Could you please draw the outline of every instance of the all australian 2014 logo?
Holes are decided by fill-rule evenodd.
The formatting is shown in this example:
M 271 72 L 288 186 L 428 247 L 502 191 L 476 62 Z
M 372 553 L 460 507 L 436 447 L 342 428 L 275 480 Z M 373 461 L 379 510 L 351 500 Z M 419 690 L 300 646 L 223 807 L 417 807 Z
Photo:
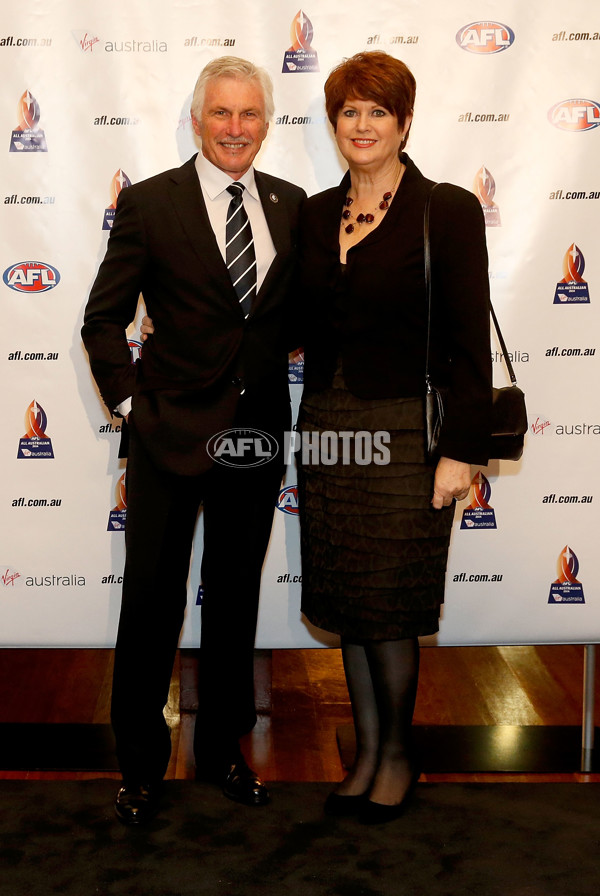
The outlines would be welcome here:
M 486 227 L 497 227 L 501 226 L 500 212 L 498 207 L 494 200 L 496 186 L 494 178 L 486 167 L 482 166 L 477 173 L 474 180 L 473 191 L 480 201 L 484 215 Z
M 583 585 L 577 578 L 579 571 L 579 560 L 572 549 L 567 544 L 558 557 L 558 578 L 550 586 L 550 591 L 548 600 L 549 604 L 585 603 Z
M 45 133 L 40 127 L 40 108 L 37 100 L 27 89 L 20 98 L 18 106 L 18 114 L 19 120 L 11 135 L 10 152 L 47 152 Z
M 496 529 L 495 510 L 490 506 L 491 488 L 490 483 L 480 470 L 471 482 L 470 496 L 470 502 L 463 512 L 461 524 L 461 529 L 490 528 Z
M 26 433 L 20 440 L 16 459 L 53 459 L 54 457 L 51 439 L 46 435 L 47 416 L 41 405 L 34 399 L 27 409 L 25 416 Z
M 131 181 L 122 169 L 117 170 L 112 179 L 111 186 L 111 195 L 112 201 L 110 206 L 105 209 L 102 229 L 111 231 L 114 219 L 118 197 L 122 189 L 131 186 Z
M 301 9 L 292 21 L 291 32 L 292 44 L 284 55 L 282 73 L 292 73 L 319 72 L 318 57 L 312 46 L 314 31 L 312 23 Z
M 563 258 L 563 279 L 557 283 L 554 296 L 554 304 L 581 304 L 590 302 L 589 287 L 582 275 L 585 269 L 585 259 L 579 247 L 573 243 L 566 252 Z
M 107 531 L 124 531 L 125 527 L 127 511 L 126 477 L 126 473 L 123 473 L 118 481 L 116 489 L 116 506 L 110 511 L 108 520 Z
M 289 354 L 288 378 L 289 384 L 303 384 L 304 360 L 304 353 L 302 348 L 298 348 Z

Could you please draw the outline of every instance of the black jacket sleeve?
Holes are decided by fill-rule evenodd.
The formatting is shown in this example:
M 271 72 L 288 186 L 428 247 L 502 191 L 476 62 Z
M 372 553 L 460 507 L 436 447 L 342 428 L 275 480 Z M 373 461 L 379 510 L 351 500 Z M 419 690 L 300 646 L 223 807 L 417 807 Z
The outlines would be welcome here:
M 440 184 L 432 195 L 431 216 L 432 284 L 433 288 L 431 366 L 435 378 L 436 363 L 442 368 L 448 391 L 444 422 L 439 447 L 439 455 L 466 462 L 482 464 L 487 463 L 492 407 L 492 374 L 490 340 L 489 280 L 484 218 L 479 202 L 470 192 L 448 184 Z

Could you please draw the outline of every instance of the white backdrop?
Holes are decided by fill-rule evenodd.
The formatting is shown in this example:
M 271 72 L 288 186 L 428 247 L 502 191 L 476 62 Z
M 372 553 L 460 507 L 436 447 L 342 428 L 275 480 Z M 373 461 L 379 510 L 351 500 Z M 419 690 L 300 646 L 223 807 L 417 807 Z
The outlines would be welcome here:
M 325 117 L 321 86 L 333 65 L 361 49 L 383 49 L 403 59 L 415 74 L 419 90 L 408 152 L 427 177 L 456 183 L 478 194 L 486 214 L 493 300 L 528 404 L 530 428 L 523 461 L 473 469 L 472 494 L 457 507 L 439 644 L 591 642 L 600 640 L 599 496 L 596 477 L 600 424 L 598 393 L 600 145 L 600 22 L 588 0 L 572 0 L 565 8 L 555 0 L 453 0 L 375 0 L 371 2 L 314 0 L 300 12 L 296 0 L 230 0 L 225 4 L 194 0 L 26 0 L 3 12 L 0 54 L 4 86 L 0 114 L 6 156 L 2 169 L 0 368 L 2 372 L 0 611 L 2 645 L 112 645 L 115 637 L 123 562 L 124 462 L 117 459 L 119 420 L 110 420 L 91 379 L 79 334 L 85 301 L 106 245 L 116 190 L 183 162 L 197 150 L 188 117 L 191 92 L 199 71 L 213 57 L 231 52 L 265 65 L 274 76 L 276 116 L 256 166 L 300 184 L 311 194 L 338 182 L 343 171 Z M 332 643 L 301 620 L 295 471 L 291 469 L 280 502 L 263 579 L 258 647 L 289 647 Z M 183 645 L 198 643 L 200 547 L 193 556 Z M 294 407 L 299 402 L 301 366 L 292 365 L 290 376 Z M 507 381 L 498 346 L 493 347 L 496 384 Z M 132 358 L 138 354 L 139 319 L 131 328 Z M 242 493 L 231 514 L 245 513 Z M 293 52 L 293 24 L 303 37 Z

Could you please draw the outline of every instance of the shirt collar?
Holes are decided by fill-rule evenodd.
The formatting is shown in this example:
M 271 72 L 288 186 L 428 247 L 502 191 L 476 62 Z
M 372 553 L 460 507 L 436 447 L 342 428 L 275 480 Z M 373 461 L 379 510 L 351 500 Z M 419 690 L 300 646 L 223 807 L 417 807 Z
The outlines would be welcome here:
M 214 200 L 218 196 L 225 191 L 230 184 L 235 181 L 228 175 L 209 161 L 200 151 L 197 156 L 195 162 L 195 166 L 203 189 L 210 200 Z M 253 166 L 236 182 L 243 184 L 247 192 L 253 199 L 260 201 L 258 191 L 256 185 Z

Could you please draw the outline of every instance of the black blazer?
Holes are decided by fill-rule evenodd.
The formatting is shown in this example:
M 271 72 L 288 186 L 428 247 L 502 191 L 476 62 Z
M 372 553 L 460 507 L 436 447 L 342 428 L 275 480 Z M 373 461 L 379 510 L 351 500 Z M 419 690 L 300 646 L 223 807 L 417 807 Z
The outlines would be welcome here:
M 235 377 L 243 379 L 249 400 L 260 395 L 259 406 L 268 409 L 275 424 L 285 405 L 288 409 L 286 309 L 294 267 L 299 209 L 305 194 L 300 188 L 264 173 L 255 172 L 256 184 L 277 254 L 260 289 L 249 318 L 245 321 L 211 227 L 193 159 L 182 166 L 121 190 L 106 253 L 89 296 L 82 333 L 94 377 L 111 413 L 126 397 L 133 395 L 132 414 L 139 434 L 157 466 L 183 474 L 197 474 L 211 465 L 204 448 L 207 437 L 232 425 L 241 390 L 231 382 Z M 141 360 L 132 367 L 125 329 L 134 318 L 140 292 L 157 331 L 144 346 Z
M 406 154 L 401 157 L 407 168 L 391 205 L 380 225 L 349 250 L 344 274 L 339 262 L 339 228 L 344 199 L 351 182 L 347 173 L 339 186 L 307 199 L 303 209 L 300 245 L 303 302 L 302 309 L 305 358 L 305 390 L 321 390 L 329 385 L 340 357 L 347 389 L 364 399 L 424 396 L 427 310 L 424 281 L 423 220 L 425 200 L 434 183 L 424 178 Z M 433 283 L 432 339 L 430 362 L 434 382 L 450 387 L 439 453 L 458 460 L 486 464 L 491 415 L 491 367 L 488 262 L 483 214 L 476 196 L 452 184 L 440 184 L 433 193 L 430 219 Z

